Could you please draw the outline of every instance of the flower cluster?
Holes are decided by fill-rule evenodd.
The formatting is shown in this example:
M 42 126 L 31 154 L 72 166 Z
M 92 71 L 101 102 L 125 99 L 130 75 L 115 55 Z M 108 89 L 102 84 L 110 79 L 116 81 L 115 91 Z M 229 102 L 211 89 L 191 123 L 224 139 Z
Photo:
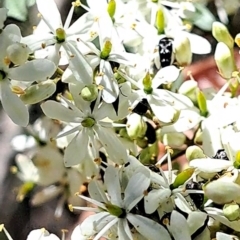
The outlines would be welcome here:
M 17 200 L 21 201 L 29 195 L 31 205 L 36 207 L 54 198 L 59 197 L 59 203 L 56 208 L 55 217 L 60 218 L 65 203 L 69 204 L 71 211 L 82 210 L 95 212 L 75 228 L 70 239 L 125 239 L 156 240 L 160 235 L 162 240 L 237 239 L 240 235 L 240 183 L 239 179 L 240 157 L 239 91 L 240 75 L 234 54 L 234 40 L 224 25 L 216 20 L 203 3 L 143 0 L 87 0 L 86 5 L 79 0 L 74 1 L 64 24 L 54 0 L 36 0 L 41 19 L 31 35 L 22 37 L 19 27 L 13 24 L 4 26 L 8 9 L 0 8 L 0 98 L 4 110 L 14 123 L 25 128 L 25 133 L 14 138 L 11 144 L 18 153 L 15 158 L 17 164 L 10 169 L 23 183 L 17 190 Z M 219 91 L 212 89 L 201 89 L 191 75 L 189 80 L 183 81 L 183 69 L 191 63 L 193 54 L 206 54 L 211 52 L 211 45 L 206 39 L 191 32 L 193 26 L 212 31 L 213 36 L 219 42 L 214 55 L 219 74 L 224 78 L 226 83 Z M 45 228 L 31 231 L 27 239 L 60 239 L 55 235 L 49 233 Z M 29 113 L 32 104 L 40 104 L 42 115 L 33 123 L 29 123 Z M 186 166 L 174 169 L 171 162 L 184 153 L 187 160 Z M 74 22 L 71 21 L 74 14 L 80 7 L 86 12 Z M 0 232 L 11 238 L 4 225 L 0 225 Z M 236 45 L 240 46 L 240 35 L 235 38 Z M 164 145 L 164 151 L 160 151 L 159 142 Z M 61 239 L 65 239 L 65 230 Z M 63 86 L 60 91 L 58 85 Z

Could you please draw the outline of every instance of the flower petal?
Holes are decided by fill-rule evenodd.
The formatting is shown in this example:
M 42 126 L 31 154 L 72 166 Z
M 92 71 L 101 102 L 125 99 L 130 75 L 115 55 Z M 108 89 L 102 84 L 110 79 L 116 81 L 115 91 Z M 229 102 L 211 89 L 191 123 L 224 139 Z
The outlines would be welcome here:
M 117 136 L 111 129 L 105 128 L 101 126 L 94 126 L 94 129 L 97 133 L 99 141 L 101 142 L 104 148 L 105 148 L 110 159 L 116 163 L 121 164 L 126 163 L 128 158 L 127 157 L 127 153 L 125 148 Z
M 138 172 L 131 177 L 126 188 L 124 192 L 124 202 L 125 208 L 129 211 L 144 197 L 144 193 L 147 189 L 149 186 L 150 182 L 150 178 L 141 172 Z
M 128 221 L 134 226 L 137 231 L 147 239 L 158 239 L 160 235 L 161 236 L 161 240 L 171 240 L 171 238 L 167 230 L 162 226 L 155 221 L 152 220 L 139 215 L 130 214 L 130 212 L 127 216 Z
M 0 92 L 3 109 L 5 110 L 7 114 L 15 124 L 25 127 L 28 125 L 29 119 L 29 115 L 27 107 L 24 104 L 19 98 L 18 96 L 11 91 L 8 80 L 4 80 L 0 82 Z
M 133 240 L 132 234 L 130 230 L 130 228 L 127 221 L 125 220 L 127 219 L 123 219 L 119 218 L 118 223 L 118 239 L 131 240 Z
M 80 162 L 84 160 L 85 156 L 87 155 L 89 138 L 88 137 L 88 129 L 84 128 L 83 127 L 82 131 L 77 134 L 72 140 L 65 150 L 64 157 L 64 163 L 66 167 L 68 167 L 79 164 Z
M 122 206 L 121 189 L 120 184 L 119 173 L 118 169 L 113 167 L 114 166 L 109 166 L 105 171 L 104 180 L 107 190 L 111 203 L 120 207 L 124 207 Z
M 107 203 L 108 202 L 108 198 L 106 196 L 105 190 L 103 184 L 102 184 L 97 180 L 93 180 L 89 183 L 88 187 L 88 191 L 91 198 L 93 198 L 93 199 L 103 203 Z
M 54 73 L 56 69 L 56 67 L 54 63 L 49 60 L 45 59 L 38 59 L 31 61 L 27 62 L 22 65 L 18 67 L 9 69 L 9 78 L 20 81 L 34 82 L 35 81 L 46 80 L 51 77 Z
M 60 14 L 56 4 L 54 0 L 36 0 L 37 5 L 39 12 L 40 12 L 43 19 L 48 26 L 52 31 L 54 33 L 57 28 L 61 28 L 63 27 Z
M 76 112 L 65 107 L 61 104 L 55 101 L 51 100 L 47 101 L 40 105 L 45 115 L 50 118 L 60 120 L 66 122 L 74 122 L 79 123 L 82 116 L 81 117 L 81 112 Z

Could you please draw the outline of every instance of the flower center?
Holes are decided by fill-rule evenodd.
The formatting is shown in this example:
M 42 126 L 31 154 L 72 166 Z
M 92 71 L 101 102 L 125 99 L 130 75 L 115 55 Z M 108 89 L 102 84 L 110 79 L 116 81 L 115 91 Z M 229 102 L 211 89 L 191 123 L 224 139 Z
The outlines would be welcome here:
M 147 73 L 143 80 L 144 92 L 147 94 L 152 94 L 153 89 L 152 88 L 152 82 L 151 77 L 149 73 Z
M 112 45 L 110 41 L 108 39 L 104 44 L 104 46 L 101 52 L 100 57 L 102 59 L 106 60 L 108 58 L 112 48 Z
M 59 29 L 56 29 L 56 39 L 58 43 L 61 43 L 65 41 L 66 35 L 65 30 L 61 28 L 57 28 Z
M 81 123 L 83 127 L 87 127 L 90 128 L 94 126 L 95 122 L 95 120 L 93 118 L 89 117 L 87 118 L 85 118 Z
M 105 205 L 107 209 L 107 210 L 110 214 L 115 216 L 119 218 L 123 218 L 126 216 L 126 212 L 125 209 L 123 209 L 117 206 L 110 203 L 106 203 Z

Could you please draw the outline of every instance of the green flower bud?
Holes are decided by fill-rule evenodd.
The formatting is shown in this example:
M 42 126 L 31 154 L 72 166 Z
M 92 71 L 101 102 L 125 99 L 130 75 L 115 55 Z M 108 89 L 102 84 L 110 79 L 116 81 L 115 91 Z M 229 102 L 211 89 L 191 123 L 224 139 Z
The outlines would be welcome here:
M 126 215 L 125 210 L 115 205 L 109 203 L 105 203 L 105 206 L 108 212 L 112 215 L 120 218 L 125 216 Z
M 165 22 L 163 9 L 159 9 L 157 12 L 156 16 L 156 20 L 155 24 L 158 31 L 158 33 L 159 35 L 164 33 Z
M 81 123 L 83 127 L 87 127 L 90 128 L 94 126 L 95 122 L 95 120 L 93 118 L 89 117 L 85 119 L 81 122 Z
M 198 89 L 197 96 L 197 100 L 198 106 L 200 110 L 200 114 L 203 116 L 207 116 L 208 111 L 207 108 L 207 103 L 206 98 L 203 92 L 199 90 Z
M 28 58 L 30 51 L 30 50 L 27 45 L 21 43 L 15 42 L 17 43 L 14 43 L 9 46 L 8 47 L 6 51 L 7 58 L 13 63 L 17 65 L 20 65 L 26 62 Z
M 66 34 L 64 29 L 63 28 L 60 28 L 56 29 L 56 39 L 58 43 L 60 43 L 64 42 L 66 38 Z
M 148 71 L 146 75 L 143 79 L 144 92 L 147 94 L 151 94 L 153 89 L 152 88 L 152 80 L 150 75 Z
M 24 93 L 20 95 L 20 99 L 26 104 L 35 104 L 40 102 L 50 97 L 56 90 L 56 84 L 55 82 L 51 80 L 46 80 L 48 81 L 41 82 L 38 84 L 31 85 L 31 86 L 26 89 Z
M 162 136 L 162 142 L 163 144 L 171 147 L 172 148 L 176 148 L 180 147 L 184 145 L 186 139 L 186 135 L 182 134 L 184 133 L 173 132 L 171 133 L 167 133 Z
M 240 212 L 239 205 L 235 203 L 231 204 L 225 204 L 223 208 L 223 213 L 226 218 L 230 221 L 234 221 L 239 219 L 240 215 Z
M 141 148 L 142 148 L 142 149 L 147 147 L 148 145 L 148 140 L 145 138 L 137 138 L 136 144 Z
M 187 36 L 180 34 L 175 37 L 174 42 L 175 57 L 177 61 L 180 66 L 186 66 L 190 64 L 192 60 L 192 56 L 191 45 L 189 40 Z
M 230 49 L 232 49 L 234 45 L 234 43 L 233 39 L 228 30 L 226 26 L 223 24 L 219 22 L 214 22 L 212 26 L 212 33 L 214 37 L 218 42 L 222 42 L 226 44 Z
M 110 53 L 112 49 L 112 45 L 110 41 L 106 41 L 104 44 L 104 46 L 100 55 L 100 58 L 106 60 L 109 56 Z
M 116 4 L 115 0 L 110 0 L 108 3 L 108 5 L 107 9 L 108 13 L 112 20 L 114 17 L 116 8 Z
M 91 84 L 87 86 L 86 86 L 82 89 L 81 94 L 82 98 L 86 101 L 92 102 L 92 101 L 96 100 L 96 99 L 98 95 L 98 89 L 96 85 L 95 84 Z
M 173 184 L 170 185 L 170 189 L 174 189 L 177 188 L 182 185 L 191 177 L 194 172 L 194 168 L 189 168 L 182 171 L 182 172 L 178 174 L 173 183 Z
M 235 158 L 235 160 L 233 164 L 233 165 L 236 169 L 240 169 L 240 151 L 237 151 Z
M 203 133 L 201 129 L 199 128 L 195 134 L 194 140 L 194 144 L 202 145 L 203 139 Z
M 120 137 L 124 138 L 129 139 L 129 138 L 126 128 L 121 128 L 119 132 Z
M 198 86 L 197 82 L 194 80 L 187 80 L 189 81 L 184 81 L 180 87 L 178 91 L 178 93 L 182 94 L 190 98 L 193 102 L 193 103 L 197 103 L 196 91 L 199 89 Z
M 127 129 L 128 136 L 132 139 L 143 138 L 145 135 L 147 129 L 147 125 L 143 118 L 143 117 L 136 113 L 132 113 L 128 118 L 127 125 L 126 129 Z
M 236 69 L 236 67 L 233 55 L 232 56 L 232 52 L 226 44 L 222 42 L 219 42 L 217 45 L 214 57 L 219 71 L 220 73 L 223 77 L 228 79 L 231 78 L 232 74 Z
M 191 146 L 187 148 L 186 151 L 186 157 L 188 161 L 190 161 L 196 159 L 202 158 L 206 158 L 205 154 L 204 154 L 202 149 L 200 147 L 196 146 Z

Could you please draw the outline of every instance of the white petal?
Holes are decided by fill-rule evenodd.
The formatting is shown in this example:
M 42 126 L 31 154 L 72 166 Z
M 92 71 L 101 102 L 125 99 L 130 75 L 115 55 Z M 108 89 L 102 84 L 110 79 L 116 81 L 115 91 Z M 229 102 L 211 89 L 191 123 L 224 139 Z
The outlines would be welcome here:
M 9 71 L 9 78 L 20 81 L 26 81 L 31 82 L 43 80 L 46 80 L 51 77 L 54 73 L 56 69 L 56 67 L 54 63 L 49 60 L 45 59 L 35 59 L 37 60 L 30 61 L 20 66 L 15 68 L 11 68 Z
M 205 159 L 195 159 L 189 162 L 189 166 L 192 167 L 196 168 L 200 171 L 201 171 L 205 173 L 216 173 L 228 168 L 228 167 L 232 166 L 233 163 L 227 160 L 218 159 L 206 158 L 207 159 L 203 158 Z
M 180 69 L 172 65 L 160 69 L 157 73 L 152 81 L 152 84 L 153 88 L 156 88 L 162 84 L 166 84 L 174 82 L 179 77 L 180 73 Z
M 104 60 L 99 63 L 104 65 L 100 66 L 101 69 L 102 67 L 102 71 L 104 75 L 101 77 L 101 81 L 100 83 L 104 88 L 102 92 L 102 96 L 103 100 L 107 103 L 113 103 L 117 98 L 119 94 L 119 89 L 118 84 L 114 76 L 111 66 L 109 62 Z
M 208 222 L 207 214 L 204 212 L 200 212 L 194 211 L 196 212 L 191 212 L 188 214 L 187 221 L 191 235 L 193 234 L 206 223 L 207 220 Z
M 187 240 L 191 240 L 191 238 L 187 222 L 183 215 L 174 210 L 171 215 L 170 222 L 170 226 L 168 226 L 169 231 L 170 231 L 173 236 L 175 240 L 183 240 L 181 239 Z
M 44 228 L 40 229 L 32 230 L 27 237 L 27 240 L 37 240 L 35 239 L 42 240 L 60 240 L 55 234 L 51 234 L 45 229 Z
M 128 222 L 127 223 L 126 219 L 123 219 L 119 218 L 118 223 L 118 238 L 120 239 L 129 240 L 133 240 L 132 234 L 129 227 Z
M 186 32 L 185 31 L 181 33 L 185 34 L 188 37 L 190 41 L 191 47 L 192 52 L 196 54 L 207 54 L 211 52 L 211 43 L 210 45 L 209 41 L 202 37 L 195 34 Z
M 99 37 L 100 49 L 102 50 L 106 41 L 111 39 L 112 34 L 113 24 L 111 19 L 109 15 L 108 14 L 104 14 L 106 15 L 100 17 L 98 20 L 99 33 Z
M 36 1 L 38 9 L 42 16 L 45 22 L 49 27 L 52 31 L 54 33 L 57 28 L 61 28 L 63 27 L 60 14 L 56 4 L 54 0 L 38 0 Z
M 89 183 L 88 188 L 89 194 L 91 197 L 92 198 L 100 202 L 106 203 L 108 202 L 108 198 L 106 196 L 105 190 L 103 185 L 101 184 L 100 183 L 100 182 L 96 180 L 93 180 Z
M 131 177 L 126 188 L 124 192 L 125 193 L 124 198 L 124 203 L 125 207 L 129 212 L 143 197 L 145 192 L 149 186 L 150 182 L 150 178 L 146 177 L 146 175 L 140 172 L 138 172 Z
M 127 218 L 131 224 L 132 224 L 139 233 L 148 239 L 158 239 L 160 235 L 161 236 L 161 240 L 171 240 L 171 238 L 167 230 L 162 226 L 155 221 L 152 220 L 139 215 L 129 214 L 131 213 L 127 214 Z
M 125 148 L 121 142 L 118 138 L 116 134 L 110 129 L 99 126 L 94 126 L 94 129 L 97 133 L 99 141 L 102 143 L 104 148 L 105 148 L 110 159 L 116 163 L 121 164 L 127 162 L 127 153 Z
M 109 166 L 105 171 L 104 180 L 110 200 L 111 203 L 120 207 L 122 207 L 121 190 L 120 184 L 119 173 L 118 169 L 113 167 L 114 166 Z
M 216 235 L 216 239 L 219 240 L 232 240 L 236 238 L 234 238 L 232 237 L 234 236 L 226 234 L 221 232 L 217 232 Z M 237 237 L 236 239 L 237 240 Z
M 84 160 L 88 150 L 88 144 L 89 140 L 88 135 L 88 131 L 86 128 L 82 128 L 84 129 L 76 135 L 72 140 L 65 150 L 64 157 L 64 162 L 66 167 L 68 167 L 79 164 Z
M 66 122 L 74 122 L 79 123 L 80 121 L 81 116 L 81 112 L 76 112 L 65 107 L 61 104 L 55 101 L 51 100 L 47 101 L 40 105 L 45 115 L 50 118 L 60 120 Z
M 77 225 L 74 229 L 71 235 L 71 240 L 87 240 L 87 237 L 83 236 L 80 226 L 81 225 Z
M 3 109 L 5 110 L 7 114 L 15 124 L 25 127 L 28 125 L 29 119 L 29 115 L 27 107 L 24 104 L 18 96 L 11 91 L 8 80 L 4 80 L 0 82 L 0 92 Z
M 70 68 L 72 71 L 75 77 L 78 81 L 82 82 L 87 85 L 91 84 L 93 80 L 93 71 L 90 65 L 81 53 L 81 52 L 76 49 L 72 44 L 69 43 L 65 46 L 67 46 L 73 55 L 70 60 Z
M 144 202 L 145 212 L 148 214 L 150 214 L 154 212 L 162 203 L 167 201 L 171 195 L 171 193 L 170 189 L 166 188 L 167 189 L 154 189 L 149 192 L 144 198 Z

